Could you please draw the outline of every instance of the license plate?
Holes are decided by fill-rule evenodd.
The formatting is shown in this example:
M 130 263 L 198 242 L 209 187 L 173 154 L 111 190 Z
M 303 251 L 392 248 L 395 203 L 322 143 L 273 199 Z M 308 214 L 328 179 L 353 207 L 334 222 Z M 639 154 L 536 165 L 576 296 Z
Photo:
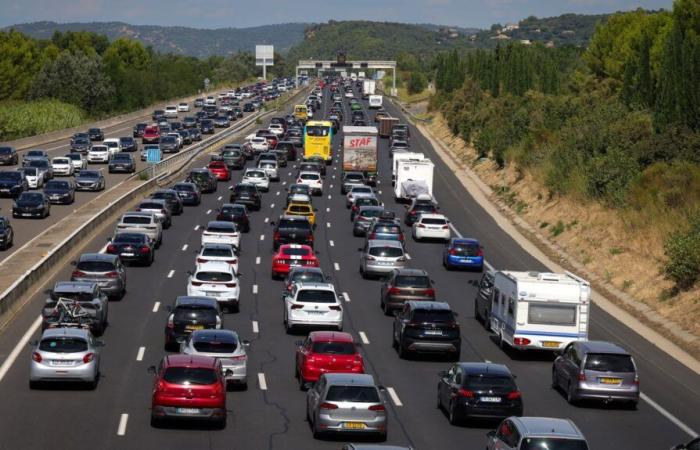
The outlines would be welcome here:
M 217 297 L 221 295 L 222 293 L 215 291 L 209 291 L 208 293 L 207 291 L 205 295 L 208 296 Z
M 204 326 L 202 325 L 188 325 L 184 328 L 187 330 L 200 330 L 204 329 Z
M 200 412 L 201 411 L 197 408 L 177 408 L 176 410 L 178 414 L 199 414 Z
M 361 422 L 345 422 L 343 426 L 347 429 L 362 429 L 366 428 L 366 424 Z
M 133 253 L 122 253 L 122 256 L 128 257 L 132 257 L 136 255 Z
M 427 335 L 441 335 L 444 333 L 440 330 L 426 330 L 425 333 Z
M 22 216 L 25 217 L 31 217 L 34 215 L 31 213 L 23 213 Z
M 556 341 L 542 341 L 542 346 L 546 348 L 557 348 L 559 347 L 561 343 Z
M 619 378 L 602 377 L 598 379 L 601 384 L 616 385 L 621 383 L 623 379 Z
M 306 310 L 307 314 L 316 315 L 321 315 L 326 313 L 324 311 L 320 311 L 310 310 L 312 311 L 307 311 Z
M 497 403 L 501 402 L 501 398 L 499 397 L 480 397 L 480 401 L 482 402 L 493 403 Z
M 52 363 L 53 366 L 69 366 L 73 365 L 73 361 L 67 360 L 53 360 Z

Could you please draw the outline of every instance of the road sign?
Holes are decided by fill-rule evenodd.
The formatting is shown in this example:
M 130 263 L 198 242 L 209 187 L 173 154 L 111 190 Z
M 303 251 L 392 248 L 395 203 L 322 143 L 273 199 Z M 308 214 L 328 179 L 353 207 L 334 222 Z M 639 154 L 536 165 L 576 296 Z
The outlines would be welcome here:
M 266 67 L 274 65 L 274 46 L 270 45 L 256 45 L 256 66 L 263 66 L 263 79 L 266 79 Z
M 150 163 L 157 163 L 161 161 L 161 152 L 160 148 L 151 148 L 147 149 L 147 162 Z
M 210 79 L 209 78 L 205 78 L 204 81 L 204 86 L 205 90 L 208 90 L 210 82 Z

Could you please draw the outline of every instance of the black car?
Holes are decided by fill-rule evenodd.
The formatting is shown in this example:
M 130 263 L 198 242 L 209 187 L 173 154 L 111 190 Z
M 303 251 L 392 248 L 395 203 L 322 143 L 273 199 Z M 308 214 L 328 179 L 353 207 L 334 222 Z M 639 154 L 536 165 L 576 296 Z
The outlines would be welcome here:
M 154 262 L 155 248 L 155 243 L 146 235 L 142 233 L 119 233 L 110 241 L 106 249 L 106 253 L 111 254 L 118 255 L 123 263 L 136 263 L 149 266 Z
M 232 191 L 229 199 L 230 203 L 238 203 L 249 207 L 254 210 L 261 210 L 261 196 L 256 185 L 245 183 L 240 183 L 229 189 Z
M 176 184 L 171 188 L 177 192 L 184 205 L 191 206 L 198 206 L 201 202 L 201 192 L 199 188 L 195 183 L 189 182 L 181 182 Z
M 203 111 L 199 111 L 195 113 L 195 118 L 198 125 L 200 122 L 208 117 L 207 113 Z
M 71 140 L 70 147 L 70 151 L 72 152 L 87 153 L 90 149 L 92 147 L 92 143 L 90 139 L 83 137 L 79 137 Z
M 440 372 L 437 388 L 438 407 L 442 409 L 447 413 L 450 424 L 459 425 L 472 417 L 502 419 L 512 416 L 521 416 L 523 412 L 523 402 L 521 393 L 518 388 L 514 378 L 507 366 L 500 364 L 473 362 L 460 362 L 451 367 L 450 370 Z
M 409 206 L 407 208 L 404 220 L 406 225 L 411 226 L 416 222 L 421 214 L 437 214 L 438 210 L 437 206 L 431 201 L 414 200 L 412 204 Z
M 217 115 L 213 120 L 215 127 L 228 128 L 230 125 L 230 121 L 227 115 Z
M 141 122 L 134 125 L 132 134 L 134 138 L 139 138 L 143 136 L 144 131 L 148 124 L 144 122 Z
M 170 313 L 167 320 L 165 328 L 165 350 L 176 350 L 179 346 L 178 339 L 187 337 L 194 329 L 214 329 L 223 328 L 223 315 L 216 299 L 209 297 L 180 296 L 176 300 L 174 305 L 167 307 Z
M 229 169 L 244 169 L 246 162 L 246 157 L 239 145 L 226 145 L 221 151 L 221 158 Z
M 395 313 L 395 319 L 393 323 L 393 345 L 397 350 L 400 358 L 404 359 L 408 357 L 410 353 L 432 353 L 447 354 L 455 361 L 459 359 L 461 347 L 460 327 L 448 303 L 435 301 L 410 301 L 404 302 L 403 308 Z
M 297 158 L 297 151 L 294 142 L 290 141 L 283 141 L 278 142 L 275 148 L 275 151 L 286 152 L 287 161 L 295 161 Z
M 180 197 L 179 192 L 173 189 L 161 189 L 151 194 L 150 198 L 158 200 L 165 200 L 170 210 L 173 215 L 179 215 L 183 213 L 183 201 Z
M 218 211 L 216 221 L 227 221 L 235 223 L 238 229 L 246 233 L 250 231 L 250 223 L 246 205 L 238 203 L 234 204 L 223 204 L 221 208 Z
M 308 245 L 313 247 L 314 243 L 313 228 L 307 217 L 282 215 L 277 222 L 273 221 L 269 222 L 274 226 L 273 239 L 273 247 L 276 251 L 282 244 L 297 244 Z
M 254 104 L 250 102 L 246 102 L 243 106 L 243 112 L 254 112 L 255 110 Z
M 72 204 L 75 200 L 75 187 L 71 181 L 57 180 L 51 180 L 44 185 L 43 193 L 44 193 L 52 204 Z
M 109 173 L 122 172 L 130 173 L 134 173 L 136 169 L 136 164 L 134 159 L 132 155 L 128 153 L 119 152 L 114 155 L 109 162 L 108 167 Z
M 197 126 L 197 121 L 196 117 L 190 116 L 188 116 L 183 119 L 183 127 L 187 129 L 192 128 Z
M 189 130 L 185 129 L 181 129 L 177 131 L 179 135 L 180 135 L 182 139 L 183 145 L 189 145 L 193 143 L 192 138 L 190 133 Z
M 214 124 L 213 120 L 209 119 L 204 119 L 200 121 L 200 129 L 202 134 L 214 134 L 215 130 Z
M 16 200 L 13 206 L 12 212 L 13 218 L 26 217 L 35 217 L 44 218 L 50 215 L 50 203 L 48 198 L 44 193 L 38 192 L 22 192 Z
M 406 301 L 414 300 L 423 301 L 431 301 L 435 300 L 435 290 L 431 279 L 426 271 L 421 269 L 403 268 L 393 270 L 381 287 L 380 296 L 380 306 L 385 314 L 389 315 L 391 311 L 401 309 Z
M 212 172 L 205 168 L 203 169 L 194 169 L 190 171 L 185 181 L 194 183 L 198 186 L 202 193 L 211 193 L 216 191 L 218 181 L 216 176 Z
M 105 179 L 101 171 L 93 170 L 81 170 L 75 178 L 76 190 L 81 191 L 100 191 L 105 189 Z
M 0 216 L 0 250 L 5 250 L 13 245 L 14 233 L 9 219 L 3 216 Z
M 28 184 L 22 173 L 18 171 L 0 171 L 0 196 L 5 196 L 16 197 L 28 189 Z
M 136 140 L 132 137 L 127 137 L 121 137 L 119 138 L 121 149 L 121 151 L 128 152 L 135 152 L 138 150 L 138 146 Z
M 202 139 L 202 134 L 199 128 L 195 127 L 188 129 L 192 141 L 201 141 Z
M 156 109 L 152 114 L 152 120 L 158 122 L 161 120 L 165 119 L 165 111 L 160 109 Z
M 15 148 L 7 146 L 0 146 L 0 165 L 14 165 L 18 164 L 18 155 Z
M 235 118 L 242 118 L 243 116 L 243 112 L 241 108 L 237 106 L 232 109 L 232 112 Z
M 320 162 L 317 160 L 309 160 L 299 164 L 298 168 L 298 172 L 310 171 L 319 173 L 321 176 L 325 176 L 326 170 L 325 163 Z
M 104 140 L 104 135 L 103 131 L 99 128 L 90 128 L 87 133 L 91 141 L 100 141 Z
M 172 121 L 168 123 L 170 123 L 171 129 L 172 131 L 176 132 L 183 128 L 183 126 L 181 122 L 177 121 Z
M 180 146 L 176 137 L 172 136 L 161 136 L 159 145 L 162 152 L 165 153 L 176 153 L 180 151 Z

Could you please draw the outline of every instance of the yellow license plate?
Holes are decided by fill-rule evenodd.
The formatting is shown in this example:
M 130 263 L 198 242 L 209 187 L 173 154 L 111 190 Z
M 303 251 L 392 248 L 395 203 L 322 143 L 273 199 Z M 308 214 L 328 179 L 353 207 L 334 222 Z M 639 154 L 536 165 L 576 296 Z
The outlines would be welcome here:
M 364 429 L 366 426 L 366 424 L 361 422 L 345 422 L 344 424 L 344 428 L 351 429 Z
M 543 347 L 548 348 L 559 348 L 559 347 L 561 343 L 556 341 L 543 341 L 542 343 Z
M 202 325 L 188 325 L 184 328 L 186 328 L 186 330 L 200 330 L 204 329 L 204 326 Z
M 620 384 L 622 381 L 623 380 L 619 378 L 615 378 L 603 377 L 604 378 L 599 378 L 599 382 L 603 384 Z

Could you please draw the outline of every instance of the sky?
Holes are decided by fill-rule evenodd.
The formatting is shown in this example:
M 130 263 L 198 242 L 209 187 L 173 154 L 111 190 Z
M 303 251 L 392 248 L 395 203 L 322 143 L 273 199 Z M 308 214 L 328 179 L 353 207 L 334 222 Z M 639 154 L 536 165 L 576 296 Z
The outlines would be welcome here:
M 173 0 L 0 0 L 0 26 L 45 20 L 59 22 L 121 21 L 136 25 L 187 26 L 197 28 L 246 27 L 287 22 L 325 22 L 329 20 L 365 20 L 416 23 L 430 23 L 463 27 L 488 28 L 491 24 L 516 22 L 529 16 L 548 17 L 568 13 L 592 14 L 634 9 L 640 7 L 647 9 L 671 9 L 673 0 L 295 0 Z

